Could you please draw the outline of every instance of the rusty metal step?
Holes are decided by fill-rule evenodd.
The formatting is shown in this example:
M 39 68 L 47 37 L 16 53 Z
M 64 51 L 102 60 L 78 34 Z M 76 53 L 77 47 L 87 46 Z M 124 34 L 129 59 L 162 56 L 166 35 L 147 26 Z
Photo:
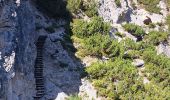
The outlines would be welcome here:
M 37 91 L 36 96 L 41 96 L 45 94 L 44 92 L 42 93 L 43 92 L 38 92 Z
M 38 84 L 35 86 L 40 87 L 44 87 L 44 84 Z
M 43 87 L 36 87 L 36 89 L 45 89 L 44 85 Z

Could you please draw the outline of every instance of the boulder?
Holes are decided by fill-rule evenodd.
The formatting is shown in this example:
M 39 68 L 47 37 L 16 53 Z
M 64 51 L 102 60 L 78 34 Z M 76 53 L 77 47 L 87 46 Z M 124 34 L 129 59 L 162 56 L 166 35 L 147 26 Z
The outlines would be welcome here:
M 167 55 L 165 56 L 170 57 L 170 51 L 169 53 L 170 49 L 170 46 L 167 44 L 161 44 L 163 43 L 159 44 L 156 48 L 157 52 L 157 55 L 162 54 Z
M 152 21 L 150 17 L 146 16 L 148 18 L 143 21 L 143 23 L 146 25 L 150 25 L 148 24 L 152 23 Z
M 131 63 L 135 66 L 138 67 L 142 67 L 144 65 L 144 61 L 140 59 L 133 59 L 135 60 Z
M 58 94 L 58 95 L 56 99 L 54 100 L 66 100 L 66 99 L 68 96 L 63 92 L 59 93 Z

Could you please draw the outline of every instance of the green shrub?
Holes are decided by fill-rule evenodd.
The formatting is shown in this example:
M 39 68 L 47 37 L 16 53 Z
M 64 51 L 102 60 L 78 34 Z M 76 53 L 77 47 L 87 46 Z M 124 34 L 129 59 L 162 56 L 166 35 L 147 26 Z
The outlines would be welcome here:
M 160 9 L 161 10 L 157 5 L 159 4 L 160 0 L 136 0 L 141 4 L 143 4 L 146 10 L 152 13 L 160 13 Z
M 168 15 L 166 19 L 166 23 L 168 26 L 170 32 L 170 15 Z
M 83 2 L 83 0 L 68 0 L 67 3 L 67 8 L 71 13 L 75 13 L 76 14 L 81 10 L 89 17 L 93 17 L 98 15 L 98 10 L 97 12 L 98 8 L 97 9 L 98 6 L 95 0 L 88 0 L 88 2 Z
M 149 26 L 149 28 L 155 28 L 157 26 L 153 23 L 150 23 Z
M 98 6 L 96 1 L 94 0 L 89 0 L 88 2 L 84 3 L 82 9 L 88 17 L 93 17 L 98 15 Z
M 114 34 L 120 37 L 125 37 L 125 34 L 118 32 L 117 32 Z
M 150 31 L 152 32 L 147 33 L 149 34 L 144 37 L 145 41 L 146 42 L 150 44 L 157 45 L 161 42 L 162 42 L 166 41 L 168 37 L 168 33 L 166 32 Z
M 170 78 L 170 74 L 169 76 L 170 70 L 168 70 L 170 65 L 170 59 L 166 57 L 163 55 L 157 55 L 156 51 L 155 51 L 152 49 L 146 49 L 143 53 L 143 59 L 144 59 L 146 63 L 145 68 L 146 66 L 146 73 L 149 73 L 149 76 L 148 76 L 151 81 L 155 82 L 155 84 L 157 84 L 164 88 L 165 87 L 166 87 L 170 86 L 170 82 L 169 84 Z
M 102 56 L 113 57 L 120 54 L 120 50 L 119 45 L 117 41 L 111 40 L 111 39 L 108 35 L 106 36 L 102 35 L 98 34 L 100 35 L 95 35 L 88 38 L 84 40 L 84 48 L 86 51 L 87 55 L 97 56 L 102 57 Z
M 101 17 L 93 17 L 90 22 L 87 22 L 81 19 L 75 19 L 71 25 L 73 34 L 77 36 L 79 38 L 84 38 L 97 34 L 106 34 L 108 33 L 110 29 L 110 25 L 107 23 L 105 23 Z
M 73 13 L 77 13 L 79 10 L 79 8 L 80 10 L 83 3 L 82 0 L 67 0 L 67 10 L 68 8 L 70 12 Z
M 77 95 L 73 95 L 69 96 L 66 100 L 82 100 L 82 98 Z
M 107 34 L 110 30 L 111 27 L 110 24 L 104 22 L 104 20 L 100 17 L 93 17 L 91 20 L 91 21 L 88 26 L 88 29 L 89 33 L 96 33 Z
M 155 23 L 160 26 L 160 27 L 164 25 L 165 24 L 161 22 L 157 22 L 159 23 Z
M 134 1 L 130 1 L 132 2 L 131 5 L 134 10 L 138 9 L 137 8 L 136 3 L 135 5 Z
M 136 50 L 137 49 L 137 45 L 132 39 L 126 38 L 125 40 L 121 41 L 122 45 L 124 45 L 125 50 L 134 50 L 132 49 Z
M 74 19 L 72 25 L 71 23 L 71 27 L 73 34 L 74 35 L 80 38 L 83 38 L 89 36 L 89 34 L 87 34 L 87 32 L 88 22 L 85 21 L 81 19 Z
M 89 77 L 92 81 L 95 87 L 97 88 L 99 95 L 106 97 L 109 99 L 122 99 L 121 95 L 124 95 L 130 93 L 128 92 L 132 92 L 131 87 L 133 87 L 136 82 L 134 81 L 136 80 L 138 76 L 137 71 L 134 66 L 132 66 L 130 61 L 125 60 L 118 58 L 117 58 L 113 61 L 111 61 L 111 60 L 104 63 L 100 62 L 95 63 L 88 67 L 86 70 L 89 75 Z M 119 83 L 116 85 L 115 81 Z M 137 89 L 133 91 L 138 91 Z
M 162 55 L 158 57 L 152 49 L 148 49 L 144 52 L 145 56 L 144 59 L 146 62 L 146 66 L 145 64 L 146 70 L 146 74 L 147 72 L 149 76 L 147 76 L 152 83 L 148 84 L 143 84 L 141 78 L 139 78 L 137 69 L 133 66 L 132 67 L 131 61 L 122 59 L 120 58 L 115 58 L 114 60 L 110 60 L 106 62 L 97 62 L 86 68 L 87 73 L 89 74 L 89 78 L 92 82 L 95 87 L 98 91 L 98 95 L 106 97 L 108 100 L 123 99 L 121 100 L 132 99 L 137 100 L 142 98 L 143 99 L 156 99 L 161 100 L 168 99 L 170 95 L 169 93 L 170 91 L 170 85 L 169 81 L 170 81 L 169 73 L 170 73 L 168 69 L 170 65 L 170 60 Z
M 145 35 L 145 32 L 142 27 L 139 26 L 134 24 L 129 23 L 124 25 L 123 24 L 124 29 L 132 34 L 137 37 L 140 37 Z
M 115 3 L 117 7 L 121 7 L 121 3 L 120 0 L 115 0 Z
M 168 9 L 170 6 L 170 0 L 165 0 L 167 5 L 168 5 Z
M 136 58 L 140 58 L 140 54 L 141 52 L 137 50 L 129 50 L 126 55 L 127 58 L 136 59 Z

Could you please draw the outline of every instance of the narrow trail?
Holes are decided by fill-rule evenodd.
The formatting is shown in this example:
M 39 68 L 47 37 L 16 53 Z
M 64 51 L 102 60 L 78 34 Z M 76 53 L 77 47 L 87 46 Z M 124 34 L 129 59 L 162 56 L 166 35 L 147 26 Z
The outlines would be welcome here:
M 33 67 L 35 67 L 34 74 L 36 86 L 36 97 L 35 95 L 34 100 L 38 100 L 44 96 L 45 92 L 44 82 L 43 73 L 43 48 L 46 38 L 46 36 L 40 36 L 38 39 L 37 44 L 36 42 L 37 50 L 37 57 L 35 62 L 35 66 Z

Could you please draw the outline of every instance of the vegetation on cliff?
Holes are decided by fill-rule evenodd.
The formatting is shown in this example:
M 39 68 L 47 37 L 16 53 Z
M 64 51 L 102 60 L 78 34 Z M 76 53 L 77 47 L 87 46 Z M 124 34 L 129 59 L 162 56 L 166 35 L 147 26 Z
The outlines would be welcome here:
M 88 77 L 89 79 L 98 91 L 98 94 L 110 100 L 117 99 L 153 99 L 167 99 L 170 97 L 169 93 L 170 87 L 169 81 L 170 81 L 169 75 L 170 71 L 168 66 L 170 61 L 168 58 L 163 55 L 157 55 L 155 48 L 158 44 L 166 41 L 168 37 L 168 33 L 163 31 L 150 31 L 147 35 L 143 28 L 137 25 L 133 24 L 127 24 L 123 25 L 124 29 L 133 35 L 137 37 L 142 37 L 141 41 L 135 42 L 127 37 L 120 42 L 109 37 L 109 32 L 110 28 L 109 24 L 105 23 L 100 17 L 92 17 L 89 22 L 82 19 L 75 19 L 71 25 L 71 29 L 73 33 L 73 41 L 79 43 L 80 45 L 78 49 L 78 55 L 82 57 L 88 56 L 88 55 L 102 59 L 102 57 L 106 57 L 110 59 L 102 62 L 101 61 L 94 63 L 86 68 L 86 72 L 88 73 Z M 134 59 L 143 59 L 145 62 L 145 70 L 142 72 L 144 76 L 139 76 L 139 70 L 132 63 Z M 143 77 L 147 77 L 150 83 L 144 83 Z
M 90 2 L 85 2 L 82 0 L 67 0 L 67 8 L 73 15 L 84 14 L 88 16 L 90 20 L 86 20 L 80 17 L 74 17 L 73 22 L 72 20 L 71 26 L 72 38 L 75 43 L 78 43 L 77 51 L 78 57 L 82 58 L 86 56 L 92 56 L 101 60 L 85 68 L 86 73 L 88 73 L 87 77 L 92 83 L 94 87 L 98 90 L 98 94 L 110 100 L 121 100 L 132 99 L 137 100 L 135 99 L 160 100 L 165 100 L 170 98 L 170 74 L 169 76 L 170 70 L 170 59 L 163 54 L 157 55 L 155 47 L 161 43 L 167 42 L 168 37 L 169 33 L 162 30 L 145 32 L 145 31 L 141 26 L 134 24 L 128 23 L 123 25 L 123 28 L 132 35 L 141 40 L 136 42 L 131 39 L 127 38 L 122 35 L 123 33 L 118 32 L 113 34 L 119 37 L 121 37 L 121 41 L 111 38 L 109 32 L 111 28 L 110 24 L 105 22 L 102 18 L 97 16 L 98 15 L 97 10 L 98 4 L 93 1 L 95 0 L 86 0 Z M 161 9 L 157 6 L 160 0 L 138 0 L 139 3 L 143 5 L 147 11 L 154 13 L 160 13 Z M 146 68 L 142 72 L 143 76 L 139 75 L 139 68 L 138 68 L 132 64 L 135 59 L 143 59 L 145 63 L 143 67 Z M 121 6 L 120 0 L 116 0 L 115 2 L 118 7 L 122 7 Z M 168 16 L 166 23 L 170 26 L 170 16 Z M 147 78 L 149 82 L 144 84 L 144 78 Z M 153 28 L 156 27 L 153 25 L 149 25 Z M 57 8 L 53 7 L 58 10 L 61 8 Z M 110 60 L 104 59 L 102 58 L 107 58 Z M 59 14 L 54 12 L 53 14 Z M 49 6 L 48 10 L 51 8 Z M 40 4 L 44 4 L 40 2 Z

